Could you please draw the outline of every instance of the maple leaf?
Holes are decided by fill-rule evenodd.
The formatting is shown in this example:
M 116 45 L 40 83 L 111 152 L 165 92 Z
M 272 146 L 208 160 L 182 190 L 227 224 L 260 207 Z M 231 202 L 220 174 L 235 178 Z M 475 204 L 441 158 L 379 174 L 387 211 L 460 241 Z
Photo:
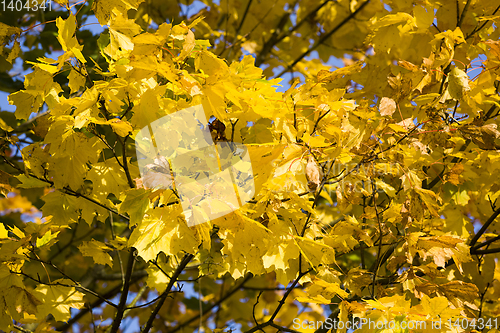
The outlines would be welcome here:
M 179 205 L 173 205 L 162 208 L 152 210 L 141 220 L 132 233 L 129 240 L 129 246 L 136 248 L 140 256 L 146 261 L 155 259 L 160 252 L 170 255 L 177 255 L 180 251 L 184 251 L 193 253 L 199 244 L 192 230 L 188 228 L 186 222 L 182 220 L 180 214 L 181 210 Z
M 43 303 L 26 289 L 15 286 L 12 286 L 5 291 L 4 297 L 11 300 L 8 304 L 7 308 L 10 314 L 14 320 L 21 321 L 28 319 L 30 319 L 30 315 L 37 315 L 37 307 Z
M 84 257 L 85 256 L 92 257 L 96 264 L 107 265 L 113 268 L 113 262 L 111 256 L 107 252 L 111 250 L 111 248 L 101 242 L 93 240 L 89 242 L 83 242 L 78 248 Z
M 196 321 L 199 331 L 213 329 L 211 311 L 217 310 L 217 332 L 235 324 L 243 331 L 323 331 L 316 324 L 325 320 L 325 304 L 330 318 L 345 323 L 352 317 L 396 324 L 392 331 L 404 331 L 405 322 L 424 321 L 428 330 L 435 317 L 469 323 L 478 310 L 484 318 L 497 317 L 500 265 L 494 263 L 500 237 L 495 229 L 500 191 L 496 176 L 500 170 L 498 118 L 498 9 L 495 1 L 425 2 L 324 1 L 316 5 L 302 0 L 296 3 L 209 1 L 198 7 L 155 0 L 99 0 L 73 7 L 65 0 L 49 8 L 55 24 L 34 25 L 41 10 L 13 11 L 5 18 L 17 27 L 0 23 L 0 53 L 4 70 L 12 74 L 17 67 L 33 71 L 20 80 L 11 74 L 0 77 L 0 90 L 8 92 L 17 112 L 0 112 L 0 220 L 0 331 L 90 331 L 96 313 L 111 333 L 123 330 L 131 317 L 137 318 L 143 333 L 161 330 L 157 317 L 179 331 Z M 113 266 L 114 251 L 131 254 L 128 261 Z M 105 27 L 104 31 L 84 31 L 93 18 Z M 182 281 L 193 284 L 195 293 L 181 295 Z M 80 288 L 89 293 L 89 307 L 84 307 Z M 334 70 L 328 70 L 331 56 L 341 59 Z M 314 325 L 296 328 L 297 320 Z
M 68 19 L 64 20 L 59 16 L 56 20 L 56 24 L 58 28 L 58 34 L 57 38 L 62 47 L 64 51 L 69 51 L 75 55 L 82 63 L 87 63 L 81 52 L 83 47 L 79 45 L 77 40 L 74 35 L 76 28 L 76 17 L 71 14 Z
M 315 278 L 311 281 L 311 286 L 307 288 L 307 297 L 297 297 L 296 300 L 300 302 L 308 302 L 324 304 L 331 304 L 331 299 L 338 295 L 339 297 L 344 298 L 348 298 L 348 293 L 340 288 L 340 284 L 336 283 L 327 282 L 321 279 Z
M 126 14 L 127 10 L 131 9 L 135 9 L 145 0 L 111 0 L 113 1 L 105 0 L 99 0 L 92 3 L 92 9 L 95 13 L 98 20 L 101 25 L 107 25 L 111 21 L 119 14 Z
M 32 292 L 42 303 L 36 307 L 39 314 L 45 316 L 51 313 L 57 321 L 66 321 L 71 318 L 70 308 L 81 309 L 84 305 L 83 296 L 85 295 L 80 292 L 76 291 L 74 287 L 68 287 L 63 285 L 73 285 L 72 281 L 65 279 L 53 280 L 51 285 L 40 285 Z

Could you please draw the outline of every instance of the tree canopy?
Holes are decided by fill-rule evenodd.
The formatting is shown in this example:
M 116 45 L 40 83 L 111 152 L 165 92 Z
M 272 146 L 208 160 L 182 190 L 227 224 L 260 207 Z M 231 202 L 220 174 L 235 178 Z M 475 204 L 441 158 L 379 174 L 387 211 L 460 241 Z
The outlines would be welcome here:
M 500 212 L 500 133 L 498 129 L 500 110 L 500 6 L 496 0 L 364 0 L 255 1 L 251 0 L 111 0 L 77 1 L 6 0 L 0 3 L 0 87 L 16 111 L 0 111 L 0 330 L 26 332 L 316 332 L 339 331 L 380 332 L 384 323 L 392 323 L 385 332 L 498 332 L 500 284 L 500 230 L 497 223 Z M 206 154 L 189 153 L 188 138 L 199 130 L 209 134 L 217 153 L 237 145 L 250 158 L 231 170 L 241 180 L 251 174 L 252 191 L 240 208 L 234 209 L 223 194 L 241 191 L 240 180 L 225 188 L 208 181 L 191 185 L 172 174 L 169 152 L 184 161 L 179 170 L 208 178 L 207 164 L 222 172 L 222 157 L 211 161 Z M 163 135 L 142 135 L 155 121 L 201 105 L 207 125 L 174 118 Z M 147 164 L 140 158 L 147 142 L 163 148 Z M 187 210 L 180 192 L 189 185 L 192 196 Z M 193 223 L 196 216 L 207 222 Z

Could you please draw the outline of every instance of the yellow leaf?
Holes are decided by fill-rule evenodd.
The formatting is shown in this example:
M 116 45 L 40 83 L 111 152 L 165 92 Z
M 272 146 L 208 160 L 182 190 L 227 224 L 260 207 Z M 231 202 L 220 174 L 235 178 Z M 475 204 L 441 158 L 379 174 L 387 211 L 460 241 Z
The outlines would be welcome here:
M 92 9 L 94 12 L 96 17 L 101 25 L 106 25 L 119 14 L 126 16 L 128 9 L 137 9 L 138 7 L 144 0 L 95 0 L 92 5 Z
M 349 317 L 349 304 L 348 302 L 343 300 L 340 304 L 339 308 L 340 308 L 339 318 L 339 322 L 341 322 L 345 323 L 342 328 L 337 329 L 336 332 L 341 333 L 345 333 L 347 330 L 347 321 L 348 323 Z
M 17 187 L 22 188 L 34 188 L 45 187 L 49 184 L 34 177 L 28 177 L 24 174 L 22 174 L 14 177 L 21 181 L 21 184 L 17 185 Z
M 0 226 L 0 239 L 8 238 L 8 231 L 5 227 L 4 223 L 1 223 Z
M 57 38 L 62 47 L 64 51 L 71 51 L 81 62 L 85 63 L 86 61 L 81 53 L 83 47 L 79 45 L 75 35 L 76 26 L 76 18 L 73 14 L 69 14 L 71 15 L 65 20 L 60 17 L 56 18 L 56 24 L 58 28 L 58 34 Z
M 42 70 L 47 72 L 51 74 L 54 74 L 58 72 L 58 67 L 50 64 L 42 63 L 38 63 L 27 61 L 27 63 L 31 64 L 41 69 Z
M 464 94 L 470 91 L 469 83 L 469 79 L 466 73 L 458 68 L 454 67 L 449 74 L 448 79 L 449 84 L 448 89 L 451 97 L 458 100 L 462 98 Z
M 431 26 L 434 19 L 434 13 L 432 8 L 427 8 L 418 5 L 414 7 L 413 12 L 415 17 L 415 21 L 417 26 L 419 30 L 423 30 L 428 28 Z
M 16 40 L 16 41 L 13 46 L 9 55 L 6 60 L 10 63 L 12 64 L 12 63 L 18 56 L 21 50 L 19 41 Z
M 42 302 L 30 292 L 24 288 L 19 287 L 15 286 L 11 286 L 11 287 L 3 291 L 4 296 L 6 300 L 8 310 L 14 320 L 20 321 L 24 319 L 28 319 L 29 315 L 33 315 L 37 314 L 37 308 Z
M 62 225 L 67 225 L 73 222 L 77 222 L 78 215 L 76 211 L 77 207 L 77 202 L 75 197 L 61 193 L 60 191 L 50 192 L 41 198 L 45 203 L 41 209 L 45 216 L 53 215 L 52 220 L 55 224 Z
M 307 164 L 305 169 L 306 175 L 306 177 L 308 181 L 308 186 L 310 190 L 314 192 L 320 185 L 323 179 L 323 172 L 321 168 L 316 161 L 313 156 L 309 156 Z
M 195 46 L 195 38 L 194 33 L 190 30 L 188 30 L 188 32 L 185 38 L 182 51 L 178 59 L 178 61 L 182 61 L 183 60 L 191 53 Z
M 43 103 L 43 97 L 41 96 L 39 91 L 29 90 L 22 90 L 11 94 L 8 96 L 9 104 L 16 104 L 16 109 L 15 114 L 17 119 L 28 119 L 32 112 L 37 112 Z
M 148 287 L 153 288 L 159 292 L 160 294 L 164 292 L 170 280 L 166 274 L 171 274 L 172 269 L 166 265 L 158 263 L 162 269 L 161 271 L 155 264 L 150 264 L 146 270 L 148 274 L 148 277 L 146 281 Z
M 92 257 L 96 264 L 107 265 L 112 268 L 113 264 L 112 258 L 107 252 L 112 249 L 105 244 L 96 240 L 92 240 L 90 241 L 84 241 L 78 248 L 84 257 L 85 256 Z
M 107 120 L 108 125 L 109 123 L 113 129 L 115 133 L 122 137 L 124 137 L 128 135 L 132 132 L 133 128 L 132 127 L 127 121 L 121 120 L 117 118 L 115 118 L 108 121 Z
M 316 267 L 325 260 L 329 263 L 331 261 L 335 262 L 335 252 L 333 248 L 323 243 L 307 238 L 298 236 L 294 236 L 294 241 L 297 245 L 299 247 L 300 251 L 311 267 Z
M 55 0 L 56 2 L 57 3 L 63 7 L 67 7 L 66 6 L 69 2 L 69 0 Z
M 375 182 L 377 187 L 377 188 L 382 189 L 385 193 L 391 197 L 395 195 L 396 191 L 392 186 L 382 181 L 381 179 L 377 178 Z
M 428 297 L 427 295 L 423 295 L 421 299 L 421 303 L 425 312 L 432 315 L 433 317 L 437 317 L 449 307 L 449 303 L 446 297 L 440 296 L 432 298 Z
M 71 280 L 63 279 L 52 281 L 52 285 L 47 285 L 39 284 L 32 294 L 43 302 L 37 306 L 38 315 L 44 317 L 49 314 L 52 314 L 57 321 L 68 321 L 71 317 L 70 307 L 71 308 L 81 309 L 84 305 L 83 297 L 84 295 L 73 287 L 69 287 L 65 285 L 75 285 Z
M 149 205 L 149 196 L 152 192 L 142 189 L 131 189 L 121 193 L 120 199 L 123 201 L 120 205 L 120 212 L 123 213 L 125 212 L 129 214 L 130 220 L 130 225 L 135 225 L 143 219 L 145 212 Z
M 7 44 L 13 35 L 19 36 L 22 32 L 22 29 L 21 29 L 17 27 L 10 26 L 6 24 L 0 22 L 0 45 L 2 45 Z
M 433 191 L 420 188 L 416 185 L 415 190 L 418 194 L 423 202 L 424 202 L 426 207 L 433 216 L 439 217 L 438 211 L 440 210 L 440 206 L 438 203 L 438 199 L 440 202 L 440 199 Z
M 141 221 L 140 220 L 132 233 L 129 240 L 129 246 L 133 246 L 137 249 L 140 256 L 146 261 L 155 259 L 160 252 L 162 252 L 167 255 L 176 255 L 182 251 L 189 253 L 196 253 L 199 243 L 195 237 L 193 230 L 188 227 L 184 219 L 182 219 L 182 209 L 180 205 L 171 205 L 166 207 L 150 210 Z
M 128 240 L 126 238 L 118 236 L 115 236 L 117 237 L 113 240 L 108 241 L 109 245 L 118 250 L 122 250 L 126 247 L 127 243 Z
M 337 79 L 341 78 L 347 75 L 356 74 L 354 73 L 360 72 L 363 65 L 363 62 L 359 61 L 352 65 L 340 68 L 332 72 L 326 70 L 322 70 L 317 73 L 317 81 L 320 82 L 332 82 Z
M 350 295 L 346 291 L 341 288 L 339 282 L 328 282 L 319 278 L 313 278 L 311 282 L 313 284 L 307 288 L 307 294 L 309 298 L 314 298 L 320 295 L 320 298 L 315 300 L 305 300 L 302 298 L 297 298 L 298 301 L 303 302 L 305 301 L 308 302 L 328 304 L 330 303 L 332 298 L 338 296 L 342 298 L 346 298 Z
M 444 293 L 446 297 L 452 298 L 456 298 L 467 301 L 467 302 L 472 303 L 477 299 L 479 291 L 476 285 L 458 280 L 454 280 L 456 281 L 451 281 L 444 284 L 439 285 L 439 290 Z
M 55 231 L 57 232 L 53 233 L 49 230 L 41 237 L 37 238 L 36 243 L 36 247 L 38 248 L 42 247 L 46 245 L 49 245 L 49 247 L 56 242 L 56 239 L 60 231 Z
M 374 29 L 378 29 L 382 27 L 399 23 L 408 22 L 413 22 L 414 19 L 410 14 L 406 13 L 400 12 L 396 14 L 390 14 L 383 17 L 374 23 L 372 27 Z
M 403 186 L 405 191 L 409 190 L 409 189 L 417 187 L 417 188 L 421 188 L 421 184 L 422 182 L 421 180 L 415 172 L 411 170 L 405 170 L 405 172 L 400 178 L 402 181 Z
M 79 89 L 85 85 L 86 77 L 81 74 L 75 70 L 73 69 L 72 69 L 68 77 L 69 83 L 69 85 L 71 93 L 77 92 Z M 54 66 L 49 66 L 52 67 Z

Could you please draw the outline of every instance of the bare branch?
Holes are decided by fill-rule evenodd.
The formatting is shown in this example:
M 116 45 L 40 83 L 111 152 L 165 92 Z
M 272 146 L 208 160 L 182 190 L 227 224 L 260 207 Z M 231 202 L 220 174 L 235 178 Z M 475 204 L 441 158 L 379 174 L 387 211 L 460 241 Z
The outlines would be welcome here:
M 147 323 L 141 331 L 141 333 L 148 333 L 152 326 L 153 322 L 164 303 L 173 286 L 184 269 L 194 256 L 193 254 L 186 254 L 181 261 L 178 266 L 176 270 L 172 275 L 172 278 L 170 279 L 166 289 L 162 295 L 161 295 L 158 303 L 148 319 Z
M 498 208 L 490 217 L 476 234 L 471 241 L 470 240 L 469 246 L 473 248 L 474 246 L 482 235 L 484 234 L 487 229 L 500 213 L 500 208 Z M 486 251 L 491 251 L 489 250 L 476 250 L 472 249 L 471 251 L 472 254 L 487 253 L 496 253 L 494 252 L 483 252 Z
M 126 275 L 125 273 L 123 288 L 119 303 L 117 309 L 116 315 L 111 327 L 110 333 L 117 333 L 121 322 L 123 318 L 124 311 L 126 310 L 126 304 L 128 293 L 130 286 L 130 280 L 135 260 L 135 254 L 136 248 L 131 248 L 127 265 Z

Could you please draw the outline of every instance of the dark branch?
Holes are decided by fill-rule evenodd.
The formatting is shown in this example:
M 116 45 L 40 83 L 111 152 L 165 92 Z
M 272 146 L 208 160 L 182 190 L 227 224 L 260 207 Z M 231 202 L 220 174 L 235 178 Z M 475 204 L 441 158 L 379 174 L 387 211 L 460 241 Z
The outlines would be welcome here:
M 119 293 L 123 289 L 121 284 L 109 290 L 109 291 L 102 295 L 104 299 L 100 298 L 90 304 L 90 306 L 85 308 L 81 310 L 66 323 L 55 329 L 59 331 L 65 332 L 69 330 L 73 324 L 77 323 L 79 320 L 89 312 L 89 309 L 94 309 L 98 307 L 106 301 L 103 300 L 112 298 Z M 143 276 L 132 276 L 130 286 L 143 278 Z
M 500 213 L 500 208 L 498 208 L 490 217 L 476 234 L 471 241 L 470 240 L 469 246 L 473 248 L 474 246 L 482 235 L 484 234 L 487 229 Z M 475 250 L 475 254 L 479 254 L 479 252 L 477 251 L 488 251 L 490 250 Z M 495 253 L 493 252 L 483 252 L 486 253 Z M 471 249 L 471 252 L 472 254 L 472 250 Z
M 128 293 L 130 286 L 130 281 L 133 268 L 135 260 L 135 248 L 131 248 L 127 265 L 127 270 L 126 270 L 123 288 L 119 303 L 117 309 L 116 315 L 109 333 L 117 333 L 121 322 L 123 318 L 124 311 L 126 310 L 126 304 Z
M 474 251 L 486 246 L 490 245 L 492 243 L 498 240 L 500 240 L 500 236 L 496 236 L 496 237 L 490 239 L 486 241 L 476 245 L 472 248 L 471 247 L 471 251 Z
M 473 36 L 473 35 L 483 29 L 491 20 L 487 20 L 478 28 L 476 27 L 470 34 L 466 36 L 466 40 Z M 494 11 L 492 14 L 492 16 L 495 15 L 500 8 L 500 4 Z
M 174 284 L 177 280 L 179 276 L 187 265 L 192 259 L 195 256 L 191 254 L 186 254 L 178 266 L 176 270 L 173 274 L 171 279 L 170 279 L 166 289 L 160 298 L 158 303 L 155 308 L 152 312 L 146 324 L 140 333 L 148 333 L 152 326 L 153 322 L 164 303 Z
M 313 270 L 312 269 L 312 268 L 304 272 L 299 273 L 298 277 L 296 278 L 292 284 L 287 290 L 279 302 L 278 306 L 277 307 L 271 316 L 269 320 L 265 322 L 255 326 L 249 330 L 244 333 L 252 333 L 258 330 L 262 330 L 264 328 L 268 326 L 272 326 L 274 327 L 281 328 L 281 326 L 276 325 L 275 326 L 274 321 L 281 309 L 285 303 L 286 300 L 290 294 L 295 288 L 298 283 L 302 277 L 306 275 Z M 286 330 L 289 332 L 296 332 L 294 331 Z
M 500 253 L 500 248 L 491 248 L 493 249 L 477 250 L 471 250 L 471 254 L 473 255 L 490 254 L 496 253 Z

